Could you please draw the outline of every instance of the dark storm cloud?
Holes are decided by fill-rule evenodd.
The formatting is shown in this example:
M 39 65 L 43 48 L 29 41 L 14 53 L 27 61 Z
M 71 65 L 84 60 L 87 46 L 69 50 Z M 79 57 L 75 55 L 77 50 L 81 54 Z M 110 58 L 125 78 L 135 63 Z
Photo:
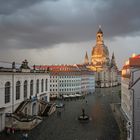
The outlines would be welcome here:
M 26 7 L 28 7 L 34 4 L 40 2 L 45 0 L 43 0 L 0 0 L 0 14 L 4 14 L 5 15 L 10 14 L 18 10 L 19 9 Z M 47 1 L 58 1 L 56 0 L 46 0 Z
M 3 15 L 7 14 L 5 15 L 10 14 L 21 8 L 27 7 L 35 3 L 41 1 L 39 0 L 0 0 L 0 14 L 5 14 Z
M 140 30 L 140 19 L 139 15 L 140 11 L 140 1 L 138 0 L 82 0 L 35 0 L 2 0 L 0 7 L 0 48 L 41 48 L 50 47 L 56 44 L 63 43 L 82 42 L 92 40 L 94 40 L 97 29 L 99 24 L 101 24 L 106 37 L 127 36 L 137 35 Z
M 140 9 L 140 1 L 138 0 L 108 0 L 108 5 L 107 3 L 106 8 L 100 8 L 99 7 L 98 12 L 101 13 L 101 16 L 99 16 L 98 21 L 104 25 L 105 29 L 109 34 L 111 36 L 126 36 L 133 35 L 138 32 L 140 31 L 140 15 L 139 17 Z

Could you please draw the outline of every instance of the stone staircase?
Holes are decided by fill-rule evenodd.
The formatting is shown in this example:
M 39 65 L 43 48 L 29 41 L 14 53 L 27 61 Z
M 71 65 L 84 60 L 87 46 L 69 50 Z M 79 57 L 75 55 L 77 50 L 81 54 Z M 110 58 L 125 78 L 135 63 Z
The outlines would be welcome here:
M 22 112 L 22 111 L 26 105 L 30 102 L 30 99 L 26 99 L 28 100 L 23 101 L 17 108 L 14 113 L 14 114 L 18 114 L 18 113 Z
M 54 111 L 55 113 L 56 107 L 55 103 L 51 104 L 48 104 L 45 108 L 42 113 L 42 116 L 48 116 L 52 114 Z

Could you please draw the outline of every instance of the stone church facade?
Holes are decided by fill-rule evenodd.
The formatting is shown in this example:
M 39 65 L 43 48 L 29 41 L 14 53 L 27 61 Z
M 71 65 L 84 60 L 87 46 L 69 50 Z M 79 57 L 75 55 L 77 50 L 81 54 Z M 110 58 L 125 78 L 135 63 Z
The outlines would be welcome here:
M 108 87 L 117 86 L 119 84 L 118 79 L 118 69 L 117 67 L 115 57 L 113 52 L 111 60 L 109 57 L 109 52 L 108 48 L 104 43 L 103 36 L 103 32 L 100 27 L 96 35 L 96 45 L 93 47 L 91 55 L 91 60 L 90 62 L 88 56 L 87 51 L 85 56 L 84 65 L 85 65 L 90 69 L 94 71 L 95 71 L 96 87 Z

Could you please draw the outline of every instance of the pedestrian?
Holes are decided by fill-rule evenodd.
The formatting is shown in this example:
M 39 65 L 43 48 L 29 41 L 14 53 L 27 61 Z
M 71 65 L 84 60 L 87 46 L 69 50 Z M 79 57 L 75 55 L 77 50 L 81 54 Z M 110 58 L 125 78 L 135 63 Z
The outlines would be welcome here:
M 22 136 L 22 140 L 25 140 L 25 133 L 23 133 Z
M 65 103 L 64 105 L 64 111 L 65 109 Z
M 10 134 L 10 128 L 6 128 L 8 129 L 6 131 L 9 136 Z
M 28 140 L 28 133 L 26 131 L 25 136 L 25 140 Z
M 22 140 L 28 140 L 28 134 L 25 132 L 23 132 L 22 136 Z
M 15 132 L 15 128 L 12 128 L 11 131 L 13 135 Z

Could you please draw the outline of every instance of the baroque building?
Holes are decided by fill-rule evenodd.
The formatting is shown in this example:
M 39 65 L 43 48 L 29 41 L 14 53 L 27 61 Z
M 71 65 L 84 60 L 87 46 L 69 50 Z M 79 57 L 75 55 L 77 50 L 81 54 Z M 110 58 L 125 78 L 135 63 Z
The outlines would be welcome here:
M 117 67 L 115 57 L 113 52 L 111 60 L 109 57 L 109 52 L 108 48 L 104 43 L 103 35 L 103 31 L 102 31 L 100 26 L 99 29 L 96 35 L 96 45 L 93 47 L 91 55 L 91 62 L 89 62 L 88 56 L 86 51 L 86 53 L 84 63 L 87 67 L 88 68 L 94 71 L 95 71 L 95 75 L 96 87 L 109 87 L 118 85 L 118 69 Z
M 2 66 L 0 68 L 0 116 L 0 132 L 4 130 L 6 126 L 7 127 L 10 128 L 14 127 L 16 129 L 27 129 L 25 130 L 32 128 L 42 121 L 42 119 L 43 118 L 39 117 L 45 115 L 42 113 L 46 113 L 45 111 L 49 105 L 50 94 L 49 90 L 50 80 L 49 72 L 33 69 L 28 66 L 28 64 L 27 60 L 26 60 L 22 62 L 22 63 L 19 68 L 14 61 L 11 66 L 7 68 Z

